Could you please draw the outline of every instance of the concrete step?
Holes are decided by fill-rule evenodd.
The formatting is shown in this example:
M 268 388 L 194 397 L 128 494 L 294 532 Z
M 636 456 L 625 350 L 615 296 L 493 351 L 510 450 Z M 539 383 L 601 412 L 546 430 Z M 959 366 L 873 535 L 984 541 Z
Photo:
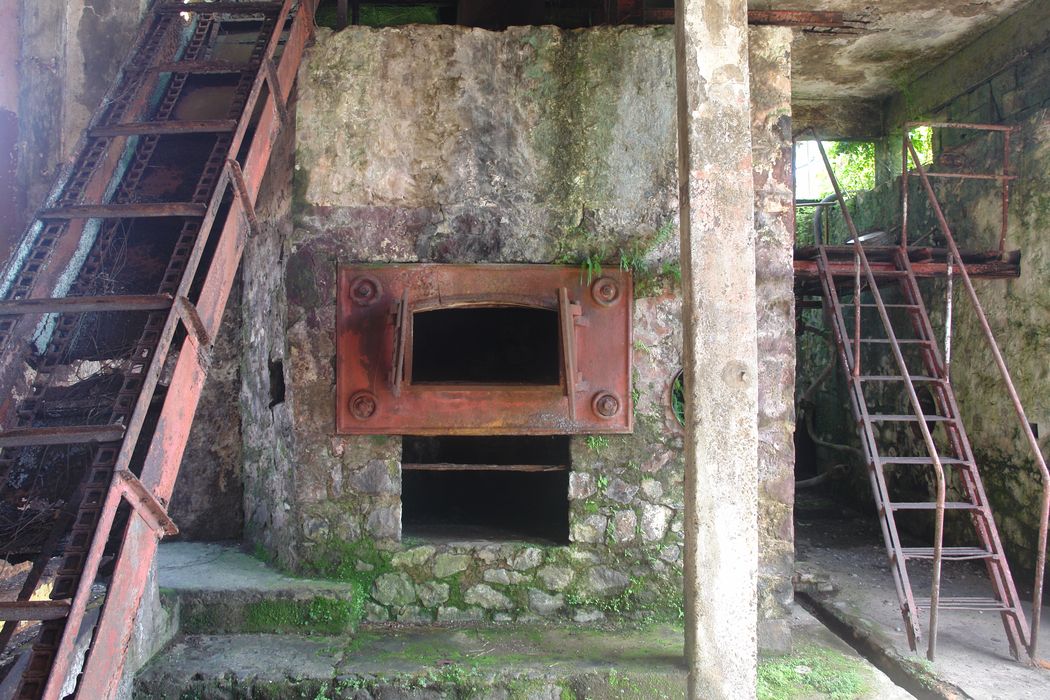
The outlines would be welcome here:
M 158 561 L 158 580 L 163 604 L 177 620 L 179 633 L 186 634 L 267 633 L 325 635 L 350 634 L 362 616 L 363 596 L 348 582 L 306 579 L 286 575 L 229 544 L 187 543 L 165 543 Z
M 369 628 L 352 637 L 310 637 L 279 635 L 193 635 L 182 637 L 138 674 L 133 697 L 161 700 L 195 697 L 351 698 L 360 700 L 463 698 L 631 698 L 651 700 L 685 698 L 686 673 L 682 661 L 682 630 L 667 625 L 626 630 L 578 629 L 561 626 L 510 626 L 463 629 L 425 627 L 403 628 Z

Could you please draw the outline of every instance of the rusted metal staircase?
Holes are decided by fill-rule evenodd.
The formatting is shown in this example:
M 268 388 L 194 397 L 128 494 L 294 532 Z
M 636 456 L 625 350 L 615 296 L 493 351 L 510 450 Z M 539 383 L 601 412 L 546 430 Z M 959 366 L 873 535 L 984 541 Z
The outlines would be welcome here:
M 254 207 L 274 143 L 289 119 L 286 106 L 306 44 L 312 34 L 317 0 L 192 3 L 157 0 L 146 13 L 130 55 L 45 204 L 30 225 L 0 281 L 0 449 L 0 556 L 32 563 L 16 601 L 0 602 L 0 647 L 7 647 L 19 626 L 39 631 L 30 650 L 10 673 L 21 673 L 16 697 L 57 699 L 69 695 L 92 700 L 113 697 L 119 684 L 133 624 L 160 537 L 178 531 L 166 513 L 224 309 L 246 240 L 258 227 Z M 33 597 L 54 561 L 49 600 Z
M 949 366 L 940 350 L 914 271 L 905 235 L 900 246 L 867 248 L 862 243 L 824 149 L 820 148 L 852 240 L 845 246 L 817 246 L 817 260 L 825 306 L 839 358 L 847 379 L 850 404 L 858 429 L 908 638 L 913 652 L 921 639 L 920 613 L 925 609 L 929 614 L 927 657 L 933 661 L 937 643 L 938 614 L 942 610 L 994 612 L 1001 616 L 1012 656 L 1035 661 L 1050 506 L 1050 476 L 1024 412 L 924 167 L 906 136 L 905 141 L 905 188 L 909 155 L 913 160 L 948 247 L 945 273 L 961 277 L 1033 450 L 1044 484 L 1032 621 L 1029 628 L 1006 558 L 949 377 Z M 991 596 L 981 598 L 943 596 L 940 589 L 943 561 L 983 561 L 991 584 Z M 898 527 L 898 518 L 924 513 L 932 517 L 932 546 L 904 546 Z M 891 479 L 904 471 L 926 482 L 919 471 L 933 477 L 933 499 L 898 501 Z M 945 513 L 969 514 L 972 541 L 949 547 L 943 546 Z M 918 560 L 931 561 L 929 599 L 917 603 L 908 566 Z M 961 495 L 960 500 L 946 501 L 949 481 Z M 899 454 L 900 445 L 919 445 L 917 454 Z M 894 426 L 912 431 L 903 441 L 898 439 L 900 432 L 885 428 Z

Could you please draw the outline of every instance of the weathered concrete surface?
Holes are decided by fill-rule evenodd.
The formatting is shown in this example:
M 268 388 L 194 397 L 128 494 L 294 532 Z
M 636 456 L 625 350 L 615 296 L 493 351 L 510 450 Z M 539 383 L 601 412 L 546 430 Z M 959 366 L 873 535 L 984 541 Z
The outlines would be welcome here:
M 351 587 L 348 583 L 326 580 L 312 580 L 288 576 L 243 552 L 237 545 L 230 543 L 165 542 L 158 548 L 158 586 L 172 592 L 224 592 L 234 595 L 250 592 L 264 593 L 302 591 L 304 595 L 320 592 L 330 592 L 342 595 L 349 594 Z
M 994 614 L 942 613 L 939 620 L 937 660 L 931 665 L 909 650 L 881 535 L 873 518 L 860 520 L 853 514 L 821 508 L 819 519 L 812 509 L 803 507 L 799 514 L 797 557 L 808 571 L 827 577 L 836 592 L 815 597 L 818 605 L 869 643 L 882 650 L 885 657 L 891 659 L 919 685 L 929 687 L 940 682 L 958 688 L 968 697 L 992 700 L 1033 700 L 1044 698 L 1050 679 L 1050 671 L 1037 669 L 1015 661 L 1010 657 L 1000 616 Z M 989 594 L 986 574 L 971 562 L 944 565 L 944 595 L 982 597 Z M 929 577 L 929 566 L 924 566 L 912 580 L 925 584 Z M 1050 613 L 1050 608 L 1044 607 L 1044 620 Z M 921 627 L 926 630 L 925 615 Z
M 752 165 L 747 6 L 742 0 L 685 1 L 676 5 L 676 59 L 681 243 L 686 417 L 685 468 L 685 582 L 686 644 L 690 698 L 746 698 L 755 696 L 758 532 L 758 463 L 754 192 Z
M 589 630 L 534 625 L 497 628 L 438 629 L 425 627 L 363 630 L 355 638 L 337 637 L 291 638 L 272 635 L 184 636 L 138 676 L 135 696 L 155 700 L 226 693 L 241 697 L 324 697 L 343 700 L 473 698 L 533 700 L 558 700 L 562 698 L 668 700 L 685 697 L 685 671 L 681 663 L 682 629 L 662 626 Z M 832 660 L 855 680 L 858 700 L 910 698 L 803 611 L 794 610 L 791 621 L 810 656 Z M 830 697 L 804 684 L 806 668 L 800 669 L 798 686 L 778 686 L 775 691 L 820 700 Z M 769 659 L 767 664 L 799 665 L 807 659 Z
M 901 84 L 924 72 L 1025 5 L 1029 0 L 1018 0 L 945 2 L 941 0 L 884 0 L 874 3 L 869 0 L 823 0 L 801 4 L 790 0 L 751 0 L 750 9 L 821 10 L 843 10 L 846 20 L 858 30 L 852 33 L 826 32 L 798 32 L 793 52 L 796 68 L 795 96 L 807 99 L 886 97 L 896 91 Z
M 786 651 L 790 648 L 790 633 L 786 613 L 793 601 L 792 585 L 794 538 L 791 525 L 794 494 L 794 383 L 795 373 L 793 259 L 794 229 L 794 200 L 792 184 L 791 29 L 753 28 L 749 34 L 752 143 L 755 201 L 758 382 L 759 554 L 759 637 L 762 648 Z
M 19 81 L 19 175 L 27 209 L 34 210 L 43 201 L 62 162 L 70 156 L 83 130 L 114 78 L 138 27 L 146 0 L 20 0 L 22 40 Z

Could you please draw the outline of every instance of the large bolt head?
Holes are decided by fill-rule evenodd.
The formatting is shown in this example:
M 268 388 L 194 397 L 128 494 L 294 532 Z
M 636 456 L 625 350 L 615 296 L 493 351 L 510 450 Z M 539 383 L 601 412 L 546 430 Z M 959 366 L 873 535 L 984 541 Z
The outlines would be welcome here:
M 616 303 L 619 299 L 621 294 L 619 285 L 615 280 L 610 277 L 602 277 L 594 281 L 591 287 L 591 293 L 594 300 L 599 304 L 603 306 L 610 306 Z
M 365 391 L 359 391 L 350 398 L 349 405 L 349 409 L 352 416 L 359 420 L 365 420 L 371 417 L 375 414 L 378 405 L 376 397 L 371 392 Z
M 599 392 L 594 397 L 592 401 L 592 408 L 597 416 L 607 419 L 611 419 L 619 413 L 621 407 L 619 399 L 613 394 L 608 392 Z
M 382 286 L 378 279 L 370 275 L 361 275 L 352 280 L 350 286 L 350 296 L 353 302 L 360 306 L 368 306 L 376 302 L 382 294 Z

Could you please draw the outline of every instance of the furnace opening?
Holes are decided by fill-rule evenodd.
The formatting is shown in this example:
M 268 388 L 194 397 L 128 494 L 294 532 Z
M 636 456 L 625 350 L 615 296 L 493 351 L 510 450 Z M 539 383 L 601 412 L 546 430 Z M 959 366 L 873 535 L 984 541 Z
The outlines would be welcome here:
M 411 383 L 450 383 L 556 385 L 560 383 L 560 355 L 558 313 L 553 310 L 522 307 L 474 307 L 443 309 L 413 313 Z
M 403 438 L 402 519 L 404 536 L 438 540 L 465 540 L 536 541 L 554 544 L 568 544 L 569 519 L 568 510 L 569 437 L 565 436 L 489 437 L 407 437 Z

